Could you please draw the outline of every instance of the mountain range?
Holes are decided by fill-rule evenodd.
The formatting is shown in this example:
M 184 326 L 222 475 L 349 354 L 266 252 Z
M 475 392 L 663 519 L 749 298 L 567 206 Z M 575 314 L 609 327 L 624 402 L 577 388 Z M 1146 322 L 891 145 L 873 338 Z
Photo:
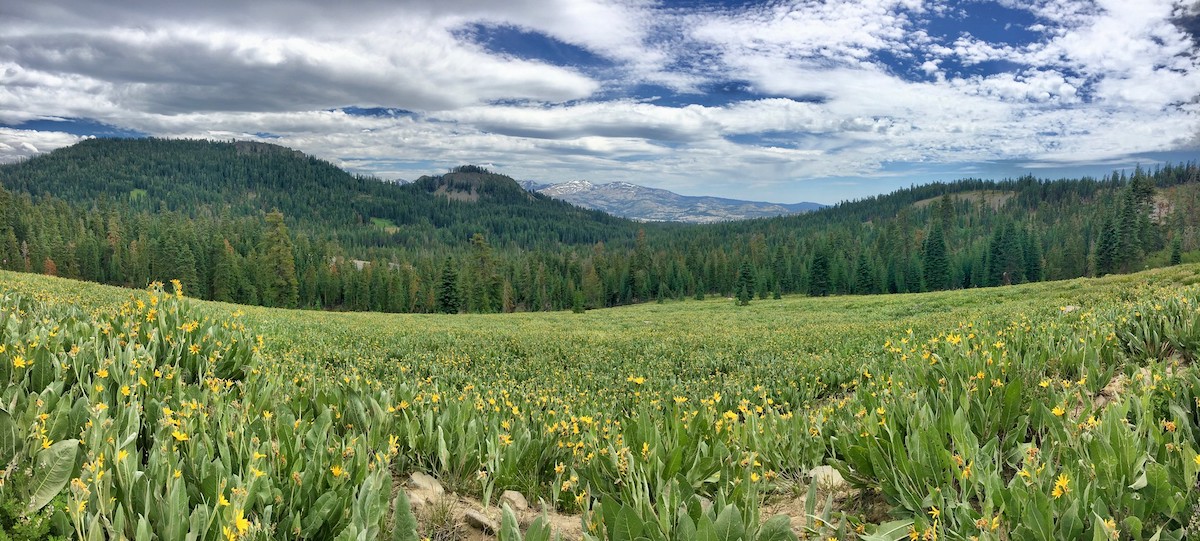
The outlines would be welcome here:
M 594 183 L 584 180 L 577 180 L 554 184 L 545 184 L 527 180 L 519 182 L 523 188 L 586 208 L 598 210 L 617 216 L 644 222 L 712 223 L 757 218 L 771 217 L 809 212 L 826 207 L 822 204 L 810 202 L 787 204 L 740 200 L 706 196 L 685 196 L 667 190 L 647 187 L 625 182 Z

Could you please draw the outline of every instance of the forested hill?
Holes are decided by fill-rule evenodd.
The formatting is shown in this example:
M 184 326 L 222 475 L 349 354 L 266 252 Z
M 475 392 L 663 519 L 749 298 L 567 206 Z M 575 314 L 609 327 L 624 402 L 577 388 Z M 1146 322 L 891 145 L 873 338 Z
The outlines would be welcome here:
M 416 250 L 434 244 L 463 242 L 476 232 L 489 232 L 493 242 L 529 246 L 548 242 L 593 243 L 604 239 L 621 226 L 632 236 L 632 224 L 539 195 L 531 195 L 510 178 L 472 168 L 403 185 L 350 174 L 327 162 L 281 146 L 264 143 L 150 139 L 93 139 L 15 164 L 0 166 L 0 184 L 10 191 L 53 196 L 71 203 L 86 204 L 99 200 L 140 210 L 168 209 L 190 217 L 218 215 L 229 217 L 258 216 L 276 209 L 301 228 L 333 232 L 355 243 L 371 245 L 399 244 Z M 448 204 L 448 199 L 478 205 Z M 372 224 L 387 224 L 380 228 L 362 228 Z
M 1130 271 L 1194 257 L 1198 247 L 1200 172 L 1194 162 L 1092 179 L 967 180 L 918 186 L 802 215 L 705 225 L 635 223 L 526 192 L 510 178 L 470 165 L 403 185 L 348 174 L 329 163 L 279 146 L 258 143 L 141 139 L 95 139 L 0 168 L 0 267 L 140 287 L 153 280 L 181 279 L 194 296 L 242 303 L 350 310 L 480 312 L 598 307 L 713 294 L 764 298 L 786 293 L 828 294 L 908 292 L 986 286 Z

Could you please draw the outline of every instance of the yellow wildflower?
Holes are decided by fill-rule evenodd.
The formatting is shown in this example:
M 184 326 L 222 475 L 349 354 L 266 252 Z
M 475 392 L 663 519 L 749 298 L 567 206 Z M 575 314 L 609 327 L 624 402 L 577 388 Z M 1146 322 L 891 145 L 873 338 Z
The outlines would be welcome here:
M 244 511 L 240 509 L 235 512 L 233 523 L 239 534 L 245 534 L 248 530 L 250 526 L 250 522 L 244 517 Z
M 1069 478 L 1064 472 L 1056 479 L 1052 494 L 1055 499 L 1059 498 L 1063 495 L 1070 492 L 1069 485 Z

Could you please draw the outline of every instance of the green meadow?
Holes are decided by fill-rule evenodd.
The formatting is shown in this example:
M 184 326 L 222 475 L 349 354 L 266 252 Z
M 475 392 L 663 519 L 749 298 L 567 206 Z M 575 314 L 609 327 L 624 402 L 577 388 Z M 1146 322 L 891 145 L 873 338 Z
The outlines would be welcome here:
M 588 539 L 1184 539 L 1200 525 L 1196 480 L 1200 465 L 1200 376 L 1193 367 L 1200 337 L 1200 265 L 1183 265 L 1131 275 L 924 294 L 753 300 L 747 307 L 721 297 L 571 313 L 409 315 L 281 310 L 192 300 L 170 283 L 136 291 L 28 274 L 0 273 L 0 382 L 0 526 L 10 539 L 432 539 L 442 535 L 423 510 L 411 511 L 401 483 L 414 471 L 429 473 L 451 491 L 493 507 L 502 491 L 518 490 L 548 514 L 572 516 Z M 559 533 L 505 511 L 499 539 L 545 539 Z M 826 465 L 838 470 L 846 485 L 831 488 L 812 481 L 813 468 Z M 782 502 L 796 502 L 793 516 L 772 516 Z

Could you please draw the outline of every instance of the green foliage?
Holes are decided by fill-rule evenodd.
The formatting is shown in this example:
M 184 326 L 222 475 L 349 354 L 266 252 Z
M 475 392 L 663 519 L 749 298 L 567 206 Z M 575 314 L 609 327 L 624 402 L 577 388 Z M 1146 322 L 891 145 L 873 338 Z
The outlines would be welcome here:
M 79 441 L 71 439 L 57 442 L 39 452 L 35 461 L 29 492 L 29 501 L 25 512 L 35 513 L 44 507 L 66 486 L 74 471 Z
M 453 259 L 447 258 L 443 266 L 437 297 L 437 310 L 442 313 L 452 314 L 457 313 L 461 310 L 461 298 L 458 273 L 456 269 L 456 264 Z
M 6 486 L 0 492 L 0 540 L 9 541 L 65 541 L 71 533 L 71 528 L 64 512 L 66 499 L 64 495 L 58 494 L 50 501 L 50 505 L 43 506 L 37 511 L 30 511 L 28 503 L 20 495 L 30 492 L 26 485 L 30 481 L 19 476 L 13 476 L 6 481 Z
M 265 538 L 276 532 L 307 539 L 405 538 L 418 530 L 405 497 L 392 491 L 394 476 L 415 468 L 429 472 L 457 491 L 480 495 L 517 487 L 564 512 L 578 512 L 590 539 L 792 539 L 798 534 L 876 539 L 958 534 L 990 539 L 1110 537 L 1184 539 L 1200 501 L 1194 482 L 1200 470 L 1200 374 L 1189 364 L 1200 356 L 1200 289 L 1180 286 L 1200 271 L 1193 265 L 1122 277 L 896 297 L 817 299 L 795 296 L 738 309 L 722 301 L 646 304 L 577 318 L 561 314 L 464 315 L 448 317 L 313 313 L 199 303 L 157 286 L 130 298 L 127 291 L 23 274 L 0 273 L 0 381 L 5 382 L 0 420 L 0 457 L 9 456 L 0 502 L 18 501 L 30 518 L 27 536 L 206 538 Z M 853 486 L 878 495 L 888 517 L 873 524 L 810 485 L 807 531 L 792 532 L 786 519 L 764 516 L 763 500 L 824 462 L 835 466 Z M 546 539 L 551 533 L 540 525 L 521 533 L 508 512 L 501 528 L 505 539 Z M 435 504 L 423 535 L 452 534 L 456 527 Z M 1100 392 L 1114 381 L 1125 381 L 1118 396 Z M 71 464 L 65 487 L 57 472 Z M 707 331 L 718 320 L 724 332 Z
M 926 288 L 930 290 L 940 290 L 947 289 L 950 284 L 950 271 L 943 228 L 943 223 L 940 218 L 933 222 L 928 235 L 925 240 L 923 257 L 924 267 L 924 275 Z
M 392 541 L 416 541 L 419 539 L 418 534 L 418 523 L 412 511 L 411 504 L 404 490 L 399 490 L 393 502 L 393 528 Z
M 263 291 L 263 301 L 267 306 L 296 307 L 298 299 L 298 284 L 292 243 L 281 212 L 273 211 L 266 216 L 267 230 L 264 240 L 264 271 L 267 275 L 266 286 Z
M 831 285 L 831 265 L 829 255 L 826 249 L 818 248 L 815 252 L 809 268 L 809 281 L 808 294 L 812 296 L 825 296 L 830 293 Z
M 735 287 L 737 294 L 736 298 L 738 305 L 744 306 L 748 305 L 753 296 L 756 281 L 753 269 L 748 262 L 744 262 L 739 271 Z
M 574 290 L 583 290 L 587 309 L 703 294 L 738 296 L 742 266 L 750 265 L 755 281 L 747 295 L 886 293 L 974 287 L 1132 271 L 1169 262 L 1167 229 L 1190 247 L 1200 224 L 1195 163 L 1103 178 L 1047 181 L 1027 177 L 1002 181 L 967 180 L 909 188 L 799 216 L 706 225 L 630 222 L 526 192 L 510 178 L 471 165 L 404 185 L 349 175 L 328 163 L 280 147 L 260 143 L 148 140 L 90 140 L 21 162 L 0 166 L 0 208 L 0 267 L 140 288 L 153 281 L 181 280 L 196 297 L 251 304 L 362 311 L 437 312 L 444 260 L 457 260 L 461 312 L 568 310 L 575 305 Z M 930 228 L 941 222 L 945 241 L 946 272 Z M 1171 213 L 1151 219 L 1151 202 L 1160 200 Z
M 584 313 L 586 310 L 585 302 L 583 292 L 578 290 L 573 293 L 572 310 L 573 313 Z

